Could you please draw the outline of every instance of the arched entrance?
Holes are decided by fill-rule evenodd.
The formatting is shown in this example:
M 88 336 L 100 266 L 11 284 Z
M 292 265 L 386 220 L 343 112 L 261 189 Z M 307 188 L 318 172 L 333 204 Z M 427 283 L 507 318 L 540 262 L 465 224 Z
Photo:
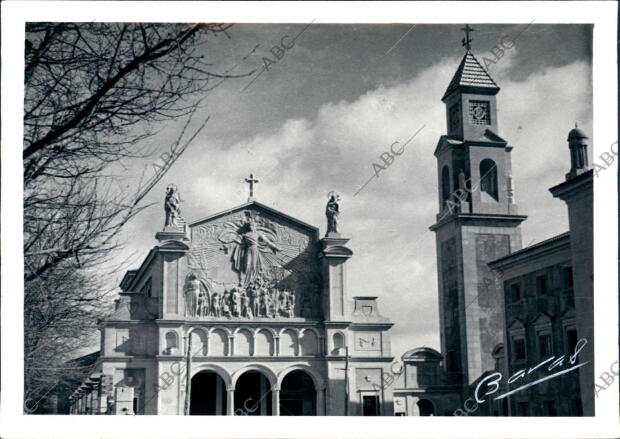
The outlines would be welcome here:
M 419 412 L 419 416 L 434 416 L 435 412 L 433 404 L 430 400 L 424 399 L 422 399 L 417 402 L 417 404 Z
M 203 371 L 195 374 L 191 381 L 190 408 L 190 415 L 225 415 L 227 398 L 226 388 L 224 380 L 215 372 L 211 371 Z
M 237 417 L 239 415 L 258 416 L 268 416 L 272 415 L 272 395 L 270 381 L 259 371 L 252 370 L 244 373 L 239 377 L 235 385 L 234 400 L 234 413 Z
M 280 416 L 317 416 L 316 397 L 316 390 L 313 380 L 309 374 L 302 370 L 294 370 L 287 374 L 283 379 L 280 391 Z

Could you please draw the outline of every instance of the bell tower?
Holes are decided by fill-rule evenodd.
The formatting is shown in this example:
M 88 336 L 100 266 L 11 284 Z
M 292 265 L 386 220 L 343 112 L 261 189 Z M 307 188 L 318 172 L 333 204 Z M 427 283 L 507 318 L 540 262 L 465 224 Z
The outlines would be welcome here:
M 471 52 L 469 33 L 474 30 L 466 26 L 466 37 L 463 41 L 466 51 L 442 99 L 446 106 L 447 134 L 440 137 L 434 153 L 438 163 L 439 209 L 435 223 L 430 228 L 436 235 L 441 344 L 446 371 L 465 387 L 479 377 L 481 373 L 494 367 L 492 350 L 503 341 L 504 313 L 502 290 L 499 278 L 487 267 L 489 262 L 521 248 L 521 236 L 520 223 L 527 217 L 519 214 L 513 192 L 511 169 L 511 147 L 499 134 L 496 96 L 500 89 Z

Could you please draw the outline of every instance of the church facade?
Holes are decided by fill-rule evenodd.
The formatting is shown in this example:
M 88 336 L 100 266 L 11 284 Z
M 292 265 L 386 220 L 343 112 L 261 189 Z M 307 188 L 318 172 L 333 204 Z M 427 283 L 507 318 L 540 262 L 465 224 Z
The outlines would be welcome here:
M 101 349 L 98 370 L 90 379 L 96 392 L 76 392 L 72 411 L 79 413 L 99 413 L 112 410 L 117 414 L 276 415 L 392 415 L 392 392 L 381 384 L 392 362 L 389 333 L 392 324 L 380 314 L 376 297 L 348 295 L 346 277 L 346 263 L 354 254 L 347 246 L 348 240 L 337 232 L 337 212 L 328 214 L 331 224 L 327 236 L 320 239 L 318 229 L 252 200 L 245 204 L 188 224 L 178 215 L 177 190 L 173 186 L 168 190 L 166 227 L 156 235 L 158 243 L 149 253 L 139 269 L 127 272 L 123 280 L 115 315 L 101 324 Z M 333 196 L 330 204 L 338 206 Z

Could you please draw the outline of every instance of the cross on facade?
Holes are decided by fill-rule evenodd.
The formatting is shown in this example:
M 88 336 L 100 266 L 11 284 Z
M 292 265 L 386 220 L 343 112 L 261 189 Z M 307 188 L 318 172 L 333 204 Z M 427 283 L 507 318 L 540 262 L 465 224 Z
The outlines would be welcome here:
M 467 24 L 466 24 L 464 28 L 460 29 L 465 32 L 465 37 L 462 41 L 462 45 L 466 47 L 467 51 L 471 50 L 470 49 L 470 44 L 473 40 L 470 37 L 470 32 L 474 32 L 476 30 L 472 28 Z
M 253 173 L 250 173 L 249 177 L 245 179 L 245 182 L 249 184 L 249 196 L 248 201 L 252 201 L 254 194 L 254 185 L 255 183 L 259 183 L 259 179 L 255 178 Z

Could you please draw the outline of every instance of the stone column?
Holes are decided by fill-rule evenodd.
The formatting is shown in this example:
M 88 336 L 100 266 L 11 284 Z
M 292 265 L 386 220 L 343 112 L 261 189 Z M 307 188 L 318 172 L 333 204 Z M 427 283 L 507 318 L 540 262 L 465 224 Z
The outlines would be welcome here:
M 272 415 L 275 416 L 280 416 L 280 393 L 279 395 L 280 390 L 279 388 L 274 386 L 271 390 L 272 394 Z
M 235 355 L 234 350 L 234 335 L 230 335 L 229 337 L 228 335 L 228 348 L 227 353 L 228 351 L 228 356 L 233 356 Z
M 190 242 L 187 233 L 183 232 L 169 231 L 162 231 L 155 235 L 159 242 L 159 244 L 156 249 L 161 262 L 161 284 L 153 287 L 160 289 L 159 300 L 159 317 L 164 318 L 185 316 L 185 306 L 183 292 L 184 279 L 182 277 L 182 272 L 183 268 L 181 262 L 189 250 L 189 246 Z
M 336 234 L 333 234 L 322 239 L 320 242 L 322 250 L 319 256 L 322 265 L 323 285 L 323 313 L 326 321 L 341 321 L 346 320 L 348 313 L 348 299 L 346 284 L 346 273 L 345 269 L 346 261 L 354 254 L 346 245 L 349 239 Z
M 233 416 L 234 416 L 234 388 L 230 388 L 228 389 L 227 390 L 227 402 L 226 415 Z
M 322 416 L 326 415 L 325 410 L 325 389 L 318 389 L 320 390 L 316 390 L 316 412 L 318 416 Z
M 280 338 L 277 334 L 274 338 L 274 356 L 279 356 L 280 354 Z
M 222 407 L 222 396 L 223 384 L 222 380 L 218 378 L 216 381 L 216 415 L 223 415 L 224 409 L 224 407 Z

